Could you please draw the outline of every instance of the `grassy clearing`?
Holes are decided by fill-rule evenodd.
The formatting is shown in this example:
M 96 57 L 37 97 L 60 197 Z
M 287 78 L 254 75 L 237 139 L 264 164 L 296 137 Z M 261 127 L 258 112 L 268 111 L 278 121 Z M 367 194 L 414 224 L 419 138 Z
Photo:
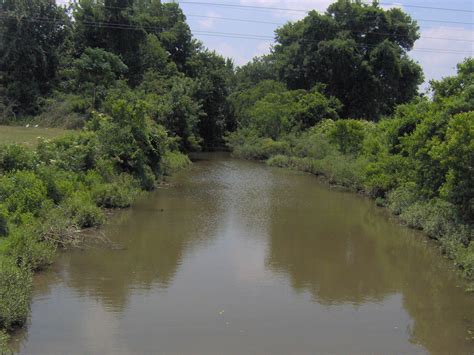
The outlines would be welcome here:
M 28 147 L 33 148 L 38 144 L 38 136 L 46 139 L 51 139 L 59 136 L 69 131 L 57 128 L 48 128 L 17 126 L 8 126 L 0 125 L 0 144 L 11 144 L 15 143 L 24 145 Z

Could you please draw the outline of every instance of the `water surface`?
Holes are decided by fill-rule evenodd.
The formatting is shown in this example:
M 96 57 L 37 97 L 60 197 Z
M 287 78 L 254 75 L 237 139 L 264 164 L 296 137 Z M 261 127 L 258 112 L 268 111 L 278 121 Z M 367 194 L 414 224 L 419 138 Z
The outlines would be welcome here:
M 446 353 L 473 353 L 474 345 L 469 339 L 468 329 L 474 329 L 474 298 L 463 291 L 461 283 L 447 261 L 418 233 L 403 227 L 364 197 L 332 189 L 311 176 L 268 167 L 262 164 L 237 160 L 218 154 L 203 155 L 191 168 L 172 179 L 173 186 L 161 189 L 144 197 L 133 208 L 117 213 L 103 231 L 119 247 L 112 250 L 103 248 L 63 253 L 51 270 L 36 276 L 31 316 L 27 329 L 16 337 L 15 344 L 20 353 L 29 354 L 305 354 L 326 353 L 353 354 Z

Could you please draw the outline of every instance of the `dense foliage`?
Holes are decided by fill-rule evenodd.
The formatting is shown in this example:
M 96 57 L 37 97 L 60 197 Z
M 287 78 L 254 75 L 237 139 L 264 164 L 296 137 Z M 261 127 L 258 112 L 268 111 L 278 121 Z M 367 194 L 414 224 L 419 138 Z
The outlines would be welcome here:
M 9 111 L 16 112 L 20 111 L 31 113 L 37 112 L 37 100 L 40 95 L 47 94 L 52 88 L 55 81 L 60 60 L 61 50 L 68 34 L 69 22 L 65 9 L 58 6 L 54 1 L 34 0 L 0 0 L 0 88 L 4 86 L 5 94 L 8 99 L 3 103 Z M 40 21 L 41 18 L 55 19 L 53 21 Z
M 93 110 L 103 110 L 102 103 L 110 90 L 128 88 L 140 91 L 143 100 L 153 107 L 162 106 L 155 117 L 173 134 L 182 138 L 181 148 L 189 150 L 222 146 L 224 132 L 233 125 L 227 100 L 232 83 L 233 69 L 232 62 L 205 48 L 193 38 L 182 11 L 176 3 L 163 3 L 159 0 L 134 1 L 112 0 L 79 0 L 68 9 L 59 6 L 50 0 L 18 1 L 1 0 L 0 5 L 2 16 L 0 23 L 0 93 L 4 94 L 0 103 L 0 120 L 14 122 L 16 117 L 41 112 L 39 122 L 71 128 L 83 127 L 86 120 L 90 118 Z
M 289 89 L 301 89 L 310 90 L 316 85 L 325 84 L 324 91 L 328 96 L 334 96 L 343 103 L 342 116 L 346 117 L 376 120 L 383 115 L 392 113 L 396 105 L 406 102 L 416 96 L 418 87 L 423 77 L 421 67 L 408 57 L 407 52 L 413 48 L 414 43 L 419 37 L 417 23 L 397 7 L 386 11 L 375 3 L 370 5 L 357 1 L 340 0 L 329 6 L 326 13 L 322 14 L 312 11 L 302 20 L 288 23 L 276 31 L 276 43 L 271 54 L 255 60 L 240 69 L 238 73 L 243 85 L 255 84 L 255 80 L 276 79 L 286 84 Z
M 284 91 L 274 82 L 264 81 L 234 96 L 233 103 L 242 128 L 229 135 L 228 140 L 235 154 L 244 158 L 267 160 L 268 164 L 300 170 L 327 177 L 330 182 L 363 192 L 377 199 L 378 203 L 385 205 L 410 226 L 422 229 L 430 236 L 440 241 L 444 251 L 461 267 L 468 278 L 474 279 L 474 178 L 474 60 L 470 58 L 458 65 L 458 75 L 431 83 L 434 99 L 418 98 L 410 103 L 398 106 L 392 116 L 375 123 L 366 120 L 338 119 L 337 112 L 341 108 L 336 99 L 324 99 L 324 96 L 305 101 L 312 109 L 300 109 L 301 96 L 293 91 Z M 306 120 L 297 120 L 302 111 Z M 310 92 L 303 95 L 315 95 Z
M 95 113 L 82 132 L 71 133 L 50 141 L 43 140 L 34 152 L 17 145 L 0 146 L 0 232 L 2 236 L 0 247 L 0 327 L 8 329 L 23 324 L 27 316 L 32 271 L 43 268 L 52 262 L 55 250 L 59 246 L 74 244 L 80 236 L 80 229 L 98 226 L 104 222 L 104 213 L 101 208 L 120 208 L 129 206 L 139 191 L 153 189 L 159 177 L 189 164 L 187 157 L 172 148 L 176 146 L 174 138 L 168 136 L 164 127 L 156 124 L 145 111 L 141 100 L 129 101 L 117 99 L 112 96 L 104 101 L 105 113 Z

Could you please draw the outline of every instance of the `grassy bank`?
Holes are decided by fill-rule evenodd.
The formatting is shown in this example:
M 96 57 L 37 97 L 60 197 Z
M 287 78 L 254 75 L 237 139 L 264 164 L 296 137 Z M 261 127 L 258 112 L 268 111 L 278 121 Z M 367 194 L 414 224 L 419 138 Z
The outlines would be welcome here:
M 151 120 L 141 111 L 139 103 L 116 99 L 107 113 L 94 113 L 84 130 L 66 133 L 52 139 L 40 139 L 34 150 L 22 144 L 5 144 L 0 146 L 0 332 L 0 340 L 5 341 L 4 333 L 24 325 L 28 315 L 33 273 L 43 269 L 53 262 L 57 249 L 73 246 L 81 242 L 81 229 L 99 227 L 105 220 L 104 209 L 128 207 L 141 191 L 152 190 L 164 175 L 170 174 L 190 164 L 188 157 L 175 150 L 175 140 L 167 135 L 165 129 Z

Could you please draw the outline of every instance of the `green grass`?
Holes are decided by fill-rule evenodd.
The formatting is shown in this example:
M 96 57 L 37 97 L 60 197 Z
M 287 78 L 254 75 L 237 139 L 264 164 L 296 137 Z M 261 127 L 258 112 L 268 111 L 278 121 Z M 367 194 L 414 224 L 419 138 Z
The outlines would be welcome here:
M 56 128 L 40 128 L 20 126 L 8 126 L 0 125 L 0 144 L 8 144 L 17 143 L 33 148 L 37 145 L 39 137 L 50 139 L 64 134 L 67 130 Z

